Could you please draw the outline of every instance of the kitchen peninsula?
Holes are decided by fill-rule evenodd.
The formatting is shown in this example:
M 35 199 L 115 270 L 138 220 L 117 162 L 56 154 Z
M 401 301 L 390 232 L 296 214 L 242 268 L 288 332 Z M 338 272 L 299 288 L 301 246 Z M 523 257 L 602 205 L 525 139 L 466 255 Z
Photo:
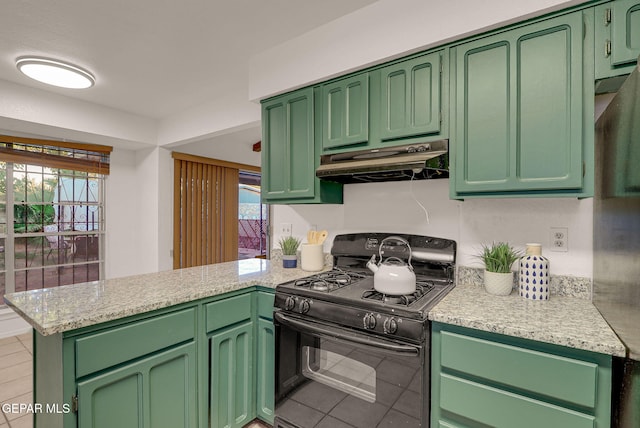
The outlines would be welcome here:
M 300 269 L 283 269 L 273 261 L 254 259 L 129 277 L 7 295 L 4 300 L 34 327 L 34 402 L 68 404 L 72 411 L 62 414 L 38 414 L 35 427 L 84 427 L 121 426 L 149 418 L 153 427 L 202 426 L 222 426 L 229 422 L 241 427 L 255 417 L 268 421 L 273 417 L 273 358 L 272 289 L 279 283 L 309 275 Z M 624 355 L 625 349 L 588 299 L 555 296 L 548 302 L 525 302 L 515 294 L 487 303 L 488 295 L 474 285 L 460 285 L 430 312 L 430 318 L 438 323 L 497 333 L 536 343 L 545 342 L 572 350 L 595 353 L 605 360 Z

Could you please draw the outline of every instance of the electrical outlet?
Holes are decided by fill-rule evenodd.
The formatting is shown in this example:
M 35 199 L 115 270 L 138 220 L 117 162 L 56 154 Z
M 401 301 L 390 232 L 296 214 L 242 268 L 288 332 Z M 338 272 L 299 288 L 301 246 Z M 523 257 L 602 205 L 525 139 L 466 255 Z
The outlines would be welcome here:
M 292 234 L 292 224 L 290 223 L 281 223 L 280 233 L 283 235 L 287 236 L 291 236 Z
M 550 230 L 550 247 L 551 251 L 562 252 L 568 252 L 568 228 L 564 227 L 552 227 Z

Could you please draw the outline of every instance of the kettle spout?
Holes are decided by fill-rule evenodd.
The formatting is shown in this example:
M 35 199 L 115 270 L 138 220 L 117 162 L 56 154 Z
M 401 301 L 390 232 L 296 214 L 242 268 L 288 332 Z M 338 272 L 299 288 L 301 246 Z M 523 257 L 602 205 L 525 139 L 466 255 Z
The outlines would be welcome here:
M 376 258 L 375 254 L 373 255 L 372 255 L 370 260 L 367 262 L 366 267 L 374 273 L 375 273 L 378 271 L 378 267 L 375 262 L 376 262 Z

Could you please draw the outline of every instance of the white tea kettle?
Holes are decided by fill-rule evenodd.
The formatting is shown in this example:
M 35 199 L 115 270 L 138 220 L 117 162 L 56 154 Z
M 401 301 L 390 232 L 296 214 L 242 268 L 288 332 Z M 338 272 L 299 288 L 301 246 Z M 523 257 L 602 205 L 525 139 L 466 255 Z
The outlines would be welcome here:
M 416 277 L 411 264 L 411 258 L 412 256 L 410 244 L 404 238 L 397 236 L 389 236 L 381 241 L 379 248 L 379 254 L 380 260 L 377 265 L 375 253 L 371 258 L 366 265 L 374 274 L 374 287 L 376 291 L 388 295 L 402 295 L 414 293 L 416 289 Z M 406 263 L 398 257 L 390 257 L 382 261 L 383 245 L 387 240 L 394 240 L 407 246 L 409 253 L 408 262 Z

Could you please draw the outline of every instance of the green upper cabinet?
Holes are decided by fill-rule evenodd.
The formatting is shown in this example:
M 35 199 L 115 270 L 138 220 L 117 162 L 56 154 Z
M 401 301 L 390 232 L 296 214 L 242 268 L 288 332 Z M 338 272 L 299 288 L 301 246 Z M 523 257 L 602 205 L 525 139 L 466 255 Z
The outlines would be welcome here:
M 595 56 L 596 78 L 600 79 L 630 73 L 640 54 L 640 0 L 617 0 L 612 2 L 596 6 L 595 29 Z
M 369 124 L 368 119 L 369 95 L 369 81 L 368 72 L 326 84 L 322 86 L 322 146 L 324 150 L 363 144 L 367 144 Z
M 342 186 L 336 183 L 322 182 L 315 177 L 315 170 L 318 163 L 321 143 L 317 138 L 314 112 L 318 101 L 313 88 L 306 88 L 265 101 L 262 105 L 262 172 L 262 198 L 264 203 L 342 203 Z
M 593 134 L 583 132 L 583 100 L 587 100 L 584 93 L 583 56 L 583 12 L 575 12 L 464 43 L 452 49 L 452 97 L 453 107 L 451 156 L 453 160 L 451 194 L 454 199 L 477 196 L 551 194 L 580 195 L 583 190 L 584 140 L 592 140 Z
M 372 117 L 377 117 L 377 121 L 373 126 L 377 128 L 375 135 L 382 145 L 405 144 L 402 140 L 413 137 L 421 137 L 440 134 L 441 128 L 441 74 L 442 50 L 389 65 L 377 70 L 379 81 L 375 88 L 378 92 L 372 93 Z

